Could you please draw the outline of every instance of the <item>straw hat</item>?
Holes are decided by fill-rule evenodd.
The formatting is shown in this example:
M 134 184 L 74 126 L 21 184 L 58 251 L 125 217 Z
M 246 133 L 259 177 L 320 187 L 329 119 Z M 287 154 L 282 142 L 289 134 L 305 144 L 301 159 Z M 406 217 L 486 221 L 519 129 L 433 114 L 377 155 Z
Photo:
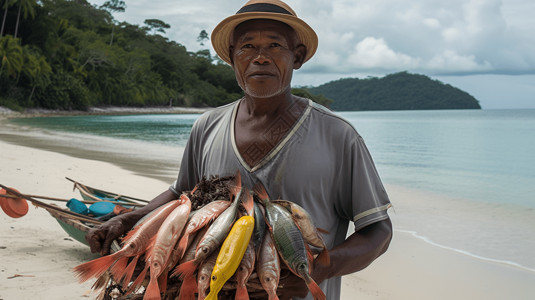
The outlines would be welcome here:
M 295 12 L 285 3 L 279 0 L 250 0 L 234 15 L 228 17 L 219 23 L 212 32 L 211 41 L 214 49 L 220 58 L 231 65 L 231 60 L 229 55 L 230 43 L 230 39 L 236 26 L 245 21 L 255 19 L 269 19 L 282 22 L 288 25 L 294 29 L 300 42 L 306 47 L 307 51 L 304 62 L 308 61 L 314 54 L 318 45 L 318 39 L 316 34 L 310 26 L 302 20 L 298 18 Z

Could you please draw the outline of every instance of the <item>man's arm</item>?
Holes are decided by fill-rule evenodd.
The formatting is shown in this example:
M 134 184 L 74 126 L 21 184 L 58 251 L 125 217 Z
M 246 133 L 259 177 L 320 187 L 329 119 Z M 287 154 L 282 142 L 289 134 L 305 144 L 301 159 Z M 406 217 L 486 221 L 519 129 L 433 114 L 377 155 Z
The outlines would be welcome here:
M 312 269 L 312 277 L 318 284 L 327 279 L 333 277 L 347 275 L 362 270 L 370 264 L 387 250 L 392 238 L 392 225 L 390 219 L 386 219 L 367 226 L 352 234 L 342 243 L 329 251 L 330 257 L 330 265 L 325 266 L 315 263 Z M 303 279 L 291 276 L 282 282 L 284 293 L 280 299 L 290 299 L 292 296 L 303 297 L 307 296 L 308 290 Z
M 140 209 L 114 217 L 101 225 L 90 230 L 85 237 L 90 246 L 91 252 L 95 253 L 100 252 L 102 256 L 109 254 L 110 246 L 113 241 L 130 230 L 141 218 L 160 206 L 172 200 L 176 199 L 176 196 L 170 190 L 166 190 L 151 201 L 145 206 Z

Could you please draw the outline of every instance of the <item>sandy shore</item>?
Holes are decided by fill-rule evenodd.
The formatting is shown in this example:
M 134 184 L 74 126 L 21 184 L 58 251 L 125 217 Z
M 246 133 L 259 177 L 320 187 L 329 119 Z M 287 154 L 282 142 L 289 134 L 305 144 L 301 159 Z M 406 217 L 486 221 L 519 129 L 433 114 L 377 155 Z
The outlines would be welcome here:
M 483 260 L 428 244 L 406 232 L 396 231 L 389 251 L 364 271 L 343 278 L 342 299 L 531 299 L 535 293 L 535 272 L 493 262 Z M 90 292 L 91 283 L 78 284 L 71 272 L 72 267 L 96 257 L 90 253 L 88 247 L 71 239 L 45 210 L 31 207 L 27 215 L 19 219 L 11 219 L 0 211 L 0 300 L 25 299 L 92 299 L 96 296 Z M 92 186 L 142 198 L 151 198 L 165 189 L 169 182 L 145 176 L 141 176 L 112 164 L 13 144 L 0 140 L 0 183 L 17 188 L 23 193 L 68 198 L 79 196 L 72 191 L 72 184 L 63 177 L 70 177 Z M 391 198 L 402 204 L 415 195 L 402 189 L 387 187 Z M 398 205 L 392 216 L 395 225 L 408 208 Z

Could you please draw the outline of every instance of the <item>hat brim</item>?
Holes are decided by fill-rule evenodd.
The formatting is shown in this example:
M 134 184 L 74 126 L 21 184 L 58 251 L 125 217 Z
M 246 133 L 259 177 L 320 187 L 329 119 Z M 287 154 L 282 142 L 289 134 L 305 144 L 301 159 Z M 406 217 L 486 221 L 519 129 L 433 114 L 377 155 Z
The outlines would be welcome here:
M 318 37 L 312 28 L 302 20 L 294 16 L 285 14 L 261 12 L 247 12 L 234 15 L 226 18 L 217 25 L 212 32 L 211 41 L 214 49 L 219 57 L 230 65 L 232 65 L 230 57 L 230 39 L 236 26 L 246 21 L 256 19 L 266 19 L 279 21 L 288 25 L 293 28 L 300 42 L 305 46 L 307 51 L 304 62 L 308 61 L 313 56 L 317 49 L 318 43 Z

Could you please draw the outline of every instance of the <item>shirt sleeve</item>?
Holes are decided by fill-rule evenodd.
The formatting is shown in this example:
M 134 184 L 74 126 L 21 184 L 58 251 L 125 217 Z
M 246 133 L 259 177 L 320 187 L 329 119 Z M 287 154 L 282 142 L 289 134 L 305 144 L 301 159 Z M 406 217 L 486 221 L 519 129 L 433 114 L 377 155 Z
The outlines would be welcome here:
M 172 187 L 174 187 L 175 191 L 179 193 L 182 191 L 187 191 L 191 190 L 195 187 L 196 183 L 200 181 L 198 169 L 197 165 L 200 153 L 199 152 L 199 133 L 200 131 L 199 118 L 194 124 L 189 138 L 185 147 L 180 166 L 177 180 L 173 183 Z
M 362 138 L 358 136 L 351 146 L 352 159 L 351 162 L 352 166 L 350 175 L 351 181 L 352 210 L 353 220 L 355 227 L 355 232 L 371 224 L 388 218 L 387 211 L 391 206 L 389 198 L 383 185 L 371 156 Z

